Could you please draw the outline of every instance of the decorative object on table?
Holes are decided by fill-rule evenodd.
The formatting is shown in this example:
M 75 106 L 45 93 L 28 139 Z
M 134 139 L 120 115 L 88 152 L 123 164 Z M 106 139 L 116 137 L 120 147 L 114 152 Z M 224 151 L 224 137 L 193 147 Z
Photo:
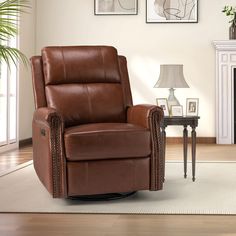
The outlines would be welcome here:
M 138 13 L 138 1 L 136 0 L 95 0 L 94 3 L 94 7 L 95 15 L 137 15 Z
M 157 101 L 157 105 L 159 106 L 163 109 L 164 115 L 165 116 L 169 116 L 170 115 L 169 112 L 168 103 L 166 98 L 157 98 L 156 101 Z
M 174 116 L 179 117 L 183 116 L 183 107 L 180 105 L 173 105 L 175 106 L 171 106 L 171 116 Z
M 173 0 L 146 0 L 146 22 L 149 23 L 197 23 L 198 21 L 198 0 L 185 1 Z
M 198 116 L 199 103 L 199 99 L 197 98 L 187 98 L 186 101 L 186 116 Z
M 231 24 L 231 26 L 229 28 L 229 38 L 230 40 L 235 39 L 236 39 L 236 7 L 229 6 L 225 6 L 223 10 L 221 11 L 227 15 L 225 16 L 229 16 L 230 18 L 229 24 L 230 22 Z
M 183 65 L 181 64 L 167 64 L 165 65 L 160 65 L 160 73 L 159 78 L 157 82 L 154 87 L 159 88 L 169 88 L 169 92 L 168 103 L 169 109 L 174 105 L 180 105 L 179 101 L 177 99 L 174 94 L 175 89 L 173 88 L 190 88 L 185 80 L 183 73 Z

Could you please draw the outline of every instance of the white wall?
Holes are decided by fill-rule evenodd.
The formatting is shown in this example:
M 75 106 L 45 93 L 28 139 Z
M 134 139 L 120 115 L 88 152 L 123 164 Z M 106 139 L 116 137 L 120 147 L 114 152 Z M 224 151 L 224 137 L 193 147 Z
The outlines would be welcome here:
M 31 127 L 32 121 L 32 116 L 34 108 L 34 103 L 32 89 L 31 77 L 31 73 L 30 64 L 27 68 L 22 64 L 20 65 L 19 80 L 19 139 L 21 140 L 29 138 L 32 136 L 32 131 Z M 23 14 L 20 23 L 20 32 L 19 39 L 20 41 L 19 46 L 21 51 L 29 58 L 33 55 L 35 55 L 35 23 L 36 15 L 35 0 L 31 0 L 31 9 L 28 9 L 29 14 Z
M 235 5 L 235 0 L 207 0 L 199 1 L 199 24 L 145 24 L 146 5 L 144 0 L 139 0 L 139 12 L 137 16 L 94 16 L 94 0 L 37 0 L 37 21 L 36 44 L 36 52 L 40 54 L 40 49 L 45 46 L 52 45 L 112 45 L 116 47 L 120 54 L 127 56 L 131 82 L 131 86 L 135 104 L 140 103 L 155 103 L 156 97 L 167 97 L 168 93 L 167 89 L 154 89 L 153 87 L 159 75 L 159 64 L 164 63 L 183 63 L 185 76 L 190 88 L 188 89 L 177 89 L 176 94 L 185 109 L 185 99 L 188 97 L 198 97 L 200 100 L 200 109 L 199 113 L 201 118 L 197 131 L 199 136 L 211 137 L 215 137 L 215 60 L 214 49 L 212 45 L 212 40 L 221 39 L 228 39 L 228 19 L 220 12 L 225 4 L 230 4 Z M 171 136 L 179 136 L 183 134 L 179 129 L 173 128 L 167 128 L 167 134 Z

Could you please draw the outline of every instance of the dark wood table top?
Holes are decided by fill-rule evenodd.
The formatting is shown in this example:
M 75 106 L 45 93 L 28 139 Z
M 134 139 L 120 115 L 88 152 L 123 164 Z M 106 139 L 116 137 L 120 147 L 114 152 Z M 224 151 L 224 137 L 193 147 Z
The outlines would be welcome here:
M 189 125 L 195 127 L 199 126 L 198 125 L 198 120 L 201 118 L 198 116 L 180 116 L 182 117 L 178 116 L 165 116 L 162 122 L 161 121 L 161 126 L 164 127 L 171 125 L 177 125 L 184 126 Z

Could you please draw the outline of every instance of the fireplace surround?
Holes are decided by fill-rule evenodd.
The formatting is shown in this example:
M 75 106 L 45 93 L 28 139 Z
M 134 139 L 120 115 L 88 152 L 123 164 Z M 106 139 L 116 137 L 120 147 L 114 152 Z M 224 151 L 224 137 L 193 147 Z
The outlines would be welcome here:
M 235 120 L 236 104 L 235 100 L 236 94 L 236 83 L 235 79 L 236 75 L 236 40 L 221 40 L 213 41 L 216 51 L 216 136 L 217 144 L 236 144 Z

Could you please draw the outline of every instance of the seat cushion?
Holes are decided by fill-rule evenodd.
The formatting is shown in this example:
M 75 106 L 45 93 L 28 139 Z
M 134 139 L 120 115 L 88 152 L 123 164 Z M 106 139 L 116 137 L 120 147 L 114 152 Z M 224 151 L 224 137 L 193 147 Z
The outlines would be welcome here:
M 97 123 L 95 124 L 91 124 L 81 125 L 73 127 L 66 129 L 64 137 L 65 141 L 65 148 L 66 158 L 71 161 L 86 160 L 111 159 L 112 158 L 123 158 L 146 157 L 150 155 L 151 151 L 151 145 L 150 134 L 149 130 L 143 127 L 131 124 L 125 123 Z

